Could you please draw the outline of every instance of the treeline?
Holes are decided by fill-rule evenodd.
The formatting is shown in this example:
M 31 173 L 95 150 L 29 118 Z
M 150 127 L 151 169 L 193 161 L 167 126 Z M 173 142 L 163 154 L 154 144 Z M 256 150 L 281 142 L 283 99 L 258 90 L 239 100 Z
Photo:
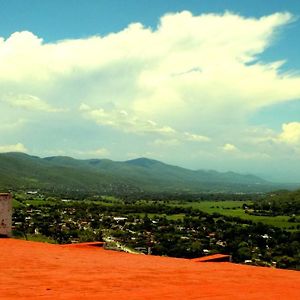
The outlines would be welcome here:
M 300 214 L 300 190 L 295 191 L 280 191 L 273 193 L 267 195 L 258 201 L 254 201 L 252 205 L 249 205 L 249 208 L 252 209 L 254 214 L 259 215 L 273 216 L 280 215 L 288 215 L 294 217 Z
M 207 201 L 223 201 L 227 200 L 240 201 L 254 201 L 263 199 L 266 194 L 260 193 L 246 194 L 240 193 L 206 193 L 174 192 L 151 192 L 141 191 L 134 189 L 129 189 L 123 186 L 121 190 L 120 188 L 101 193 L 102 198 L 97 191 L 58 189 L 48 189 L 38 190 L 40 194 L 43 194 L 45 198 L 50 197 L 54 197 L 58 199 L 83 200 L 89 199 L 96 200 L 96 199 L 103 200 L 108 196 L 112 196 L 127 203 L 134 203 L 142 199 L 149 201 L 159 201 L 167 203 L 175 200 L 184 202 Z M 19 192 L 25 193 L 26 191 L 22 190 Z
M 253 201 L 258 200 L 263 198 L 264 194 L 259 193 L 255 194 L 248 194 L 226 193 L 178 193 L 157 193 L 142 192 L 138 193 L 131 194 L 127 195 L 125 194 L 116 195 L 121 199 L 126 202 L 135 202 L 141 199 L 151 201 L 161 201 L 167 203 L 169 203 L 175 200 L 178 202 L 184 202 L 207 201 L 225 201 L 229 200 L 236 201 Z

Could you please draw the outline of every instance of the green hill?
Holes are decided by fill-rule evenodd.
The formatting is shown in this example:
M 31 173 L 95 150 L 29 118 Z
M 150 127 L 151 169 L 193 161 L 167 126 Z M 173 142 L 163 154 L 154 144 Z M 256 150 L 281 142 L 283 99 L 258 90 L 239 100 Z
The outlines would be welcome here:
M 100 192 L 129 191 L 147 191 L 156 192 L 160 191 L 173 192 L 250 192 L 269 191 L 275 189 L 274 185 L 254 175 L 243 175 L 232 172 L 221 173 L 215 171 L 191 170 L 166 164 L 162 162 L 145 158 L 140 158 L 123 162 L 119 162 L 106 159 L 98 159 L 80 160 L 69 157 L 60 156 L 41 158 L 21 153 L 2 153 L 0 156 L 0 187 L 5 188 L 20 189 L 33 189 L 78 190 L 96 191 Z

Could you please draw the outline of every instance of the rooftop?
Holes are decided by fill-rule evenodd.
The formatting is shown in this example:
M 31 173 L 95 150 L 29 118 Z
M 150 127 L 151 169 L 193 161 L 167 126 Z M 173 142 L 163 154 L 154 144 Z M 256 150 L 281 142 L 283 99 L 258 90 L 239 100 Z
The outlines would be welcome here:
M 209 262 L 205 263 L 194 260 L 131 254 L 105 250 L 93 243 L 87 244 L 64 246 L 10 239 L 0 239 L 0 263 L 1 267 L 0 278 L 0 299 L 8 300 L 13 299 L 100 299 L 104 297 L 108 299 L 128 300 L 181 299 L 231 299 L 262 299 L 266 300 L 270 299 L 299 299 L 300 273 L 295 271 L 239 265 L 227 262 Z

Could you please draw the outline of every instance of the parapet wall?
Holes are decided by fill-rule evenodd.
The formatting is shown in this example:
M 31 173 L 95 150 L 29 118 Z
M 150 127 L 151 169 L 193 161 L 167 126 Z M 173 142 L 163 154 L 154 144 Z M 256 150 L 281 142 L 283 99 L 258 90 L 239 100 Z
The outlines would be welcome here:
M 10 237 L 12 232 L 12 198 L 11 194 L 7 193 L 0 193 L 0 237 L 5 236 Z

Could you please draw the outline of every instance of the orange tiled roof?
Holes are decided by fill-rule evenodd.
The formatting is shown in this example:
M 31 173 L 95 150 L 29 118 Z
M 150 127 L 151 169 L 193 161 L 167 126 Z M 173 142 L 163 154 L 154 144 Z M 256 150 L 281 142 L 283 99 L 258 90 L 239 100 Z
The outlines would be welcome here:
M 226 258 L 229 262 L 230 258 L 230 255 L 218 254 L 212 254 L 214 255 L 210 255 L 202 257 L 192 259 L 192 261 L 199 262 L 208 262 L 218 260 L 224 259 L 225 260 Z
M 300 285 L 300 273 L 295 271 L 282 270 L 241 265 L 226 262 L 220 263 L 197 263 L 193 260 L 130 254 L 105 250 L 101 248 L 83 244 L 79 247 L 54 245 L 10 239 L 0 239 L 0 299 L 10 300 L 15 299 L 113 299 L 123 300 L 190 299 L 231 299 L 257 299 L 271 300 L 278 299 L 300 299 L 299 289 Z

